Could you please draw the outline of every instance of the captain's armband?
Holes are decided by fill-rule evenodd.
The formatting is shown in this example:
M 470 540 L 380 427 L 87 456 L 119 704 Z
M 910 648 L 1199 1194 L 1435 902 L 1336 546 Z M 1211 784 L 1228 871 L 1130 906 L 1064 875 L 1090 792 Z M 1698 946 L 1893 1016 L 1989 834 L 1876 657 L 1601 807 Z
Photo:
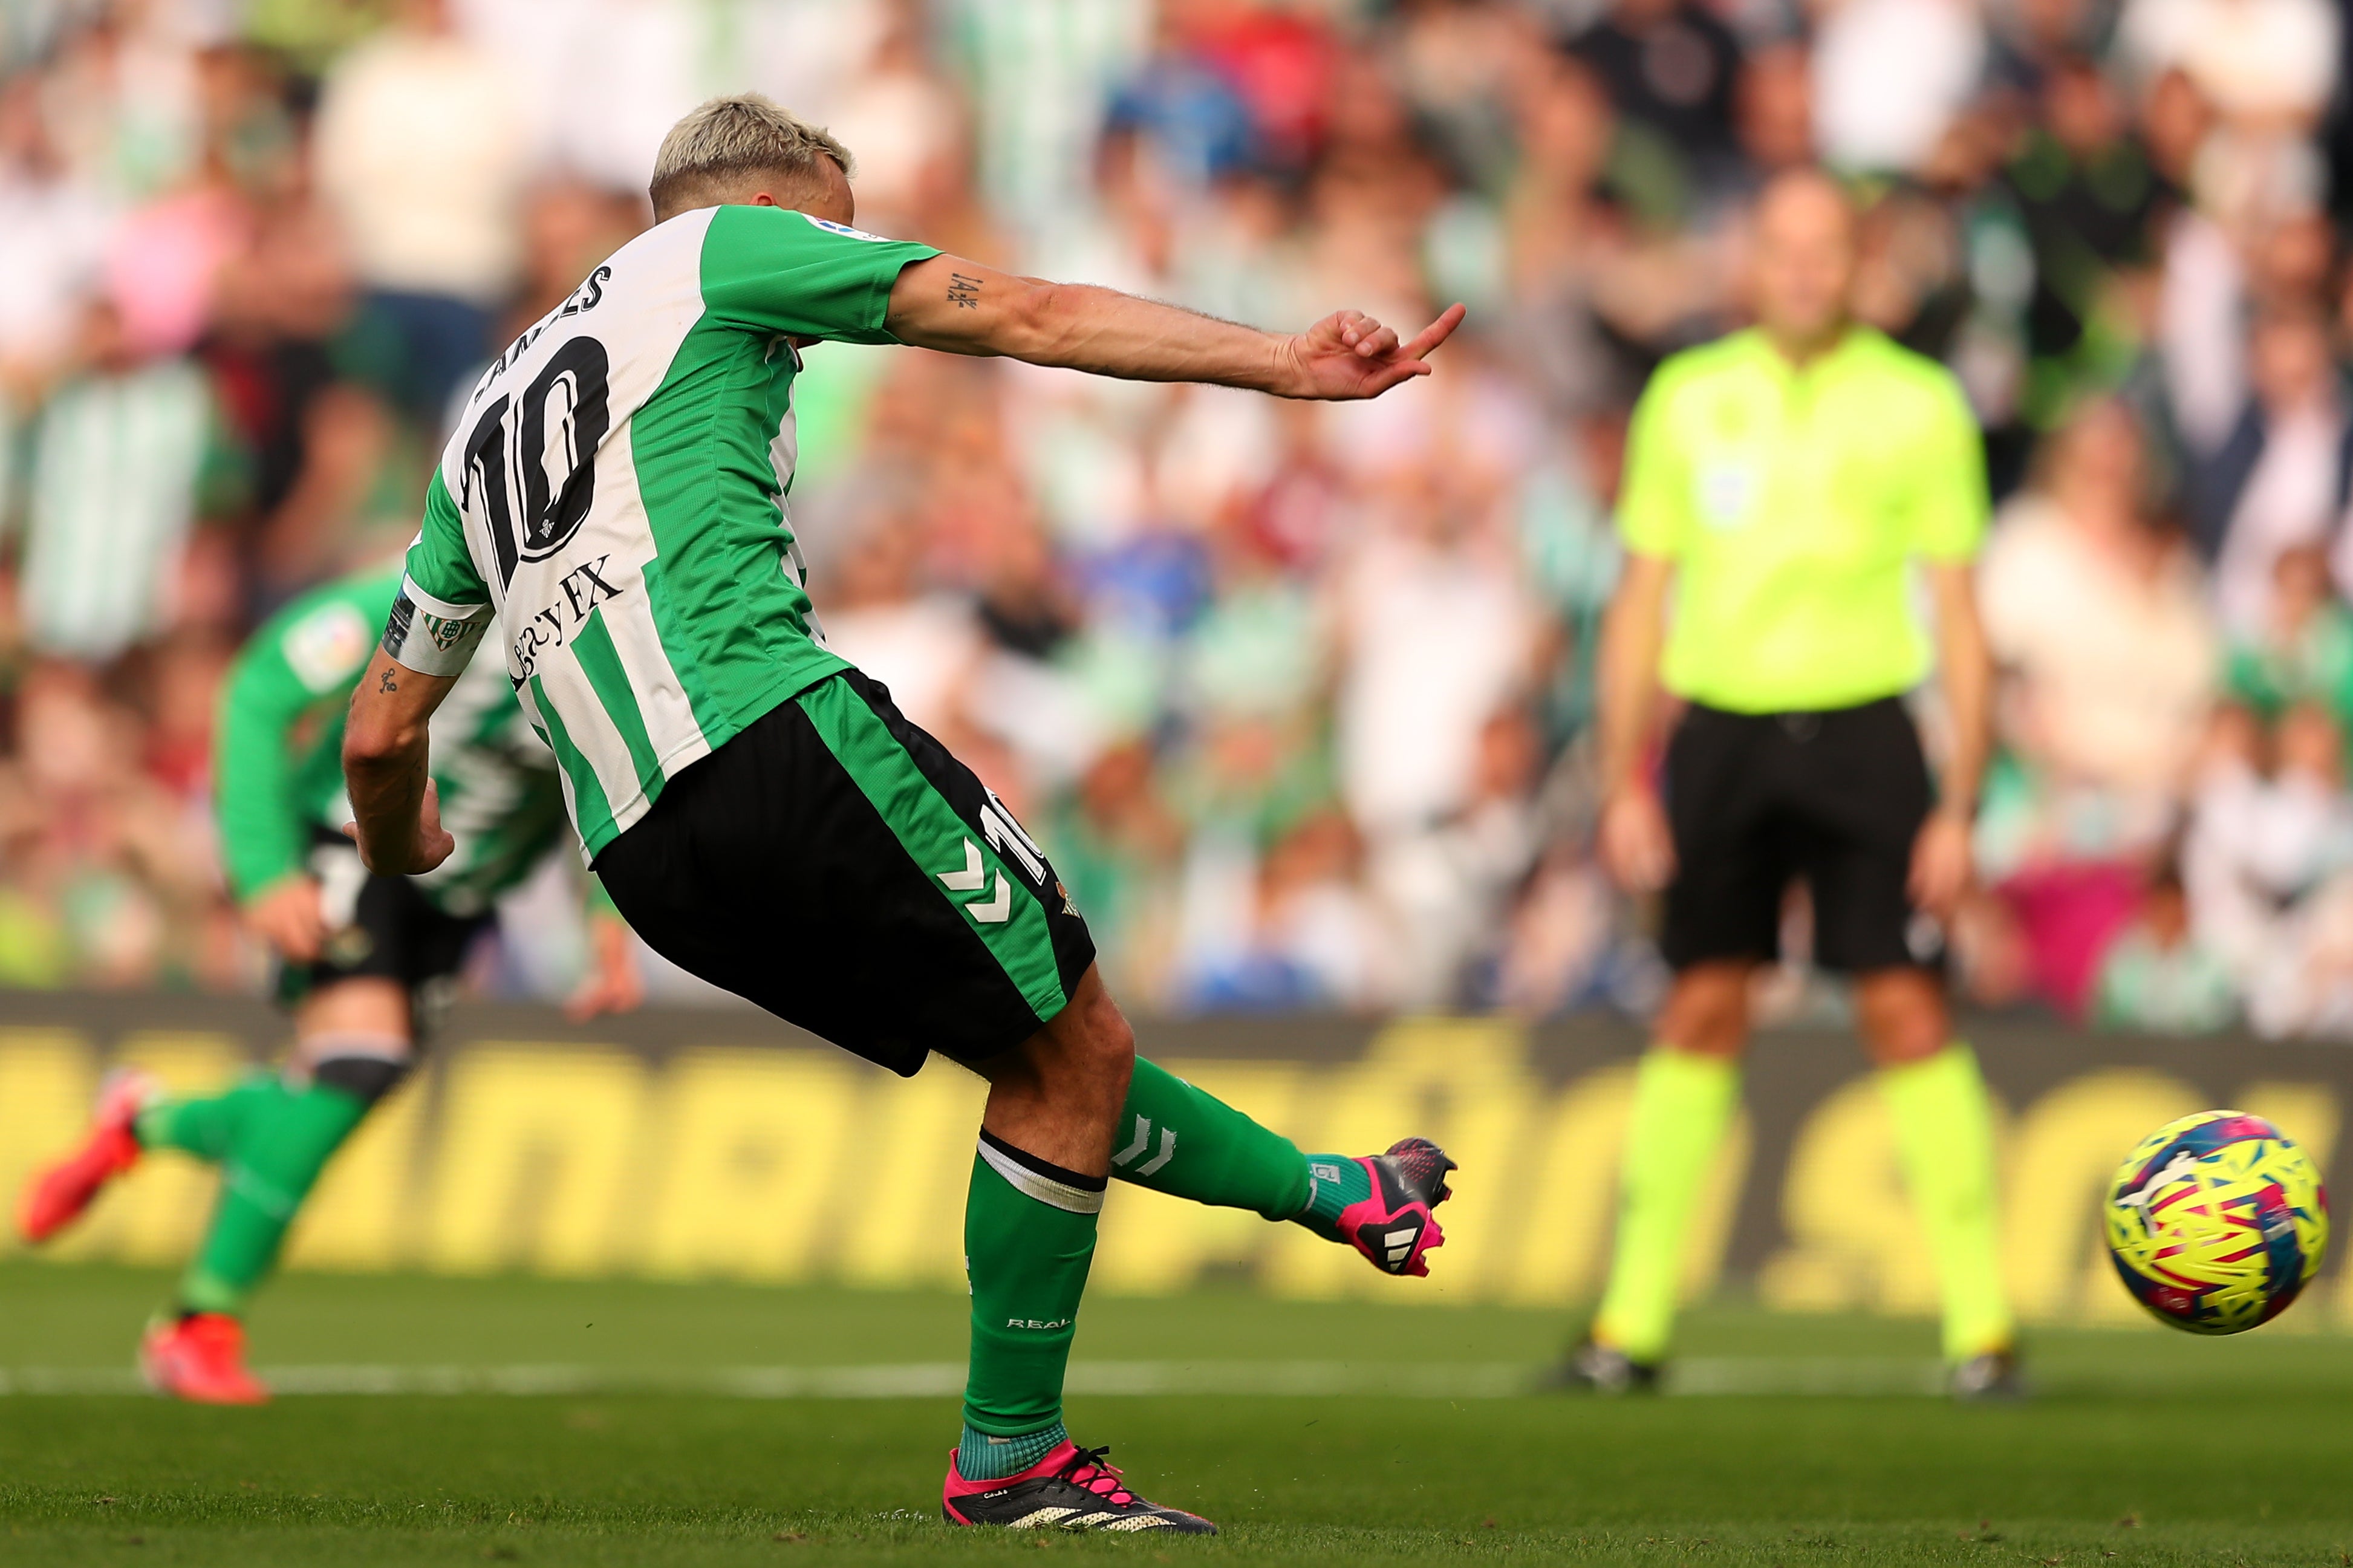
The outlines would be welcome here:
M 451 605 L 420 591 L 411 579 L 405 577 L 391 609 L 382 643 L 383 652 L 405 667 L 427 675 L 454 677 L 462 673 L 494 616 L 491 605 Z

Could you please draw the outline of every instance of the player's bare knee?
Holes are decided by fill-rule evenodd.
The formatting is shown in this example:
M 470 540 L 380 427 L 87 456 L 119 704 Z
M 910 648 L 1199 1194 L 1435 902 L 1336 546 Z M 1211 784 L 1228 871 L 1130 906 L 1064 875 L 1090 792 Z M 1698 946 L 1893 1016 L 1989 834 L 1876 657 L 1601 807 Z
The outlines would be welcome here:
M 406 1034 L 347 1031 L 308 1035 L 300 1041 L 292 1057 L 297 1077 L 315 1085 L 336 1089 L 371 1106 L 396 1089 L 414 1068 L 414 1046 Z
M 1950 1021 L 1940 983 L 1927 972 L 1899 971 L 1862 977 L 1856 988 L 1858 1022 L 1867 1053 L 1878 1066 L 1894 1066 L 1925 1059 L 1946 1048 L 1951 1036 Z
M 1738 1055 L 1745 1045 L 1747 1026 L 1746 973 L 1728 966 L 1709 965 L 1687 971 L 1679 976 L 1658 1021 L 1656 1032 L 1662 1045 L 1694 1054 L 1727 1057 Z

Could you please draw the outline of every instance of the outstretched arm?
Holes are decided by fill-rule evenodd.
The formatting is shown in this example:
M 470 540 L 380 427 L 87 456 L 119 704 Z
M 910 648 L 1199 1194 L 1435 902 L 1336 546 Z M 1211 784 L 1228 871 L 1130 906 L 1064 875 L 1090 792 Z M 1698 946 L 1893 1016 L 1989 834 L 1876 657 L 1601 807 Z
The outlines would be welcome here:
M 429 774 L 428 721 L 458 677 L 427 675 L 407 668 L 379 648 L 354 691 L 343 747 L 343 772 L 355 821 L 343 830 L 354 838 L 368 869 L 385 875 L 415 875 L 434 869 L 454 851 L 455 840 L 439 823 L 437 795 Z
M 1339 310 L 1301 334 L 1271 333 L 1099 287 L 1054 283 L 1002 273 L 965 259 L 942 255 L 903 268 L 892 291 L 886 325 L 901 342 L 951 353 L 1012 357 L 1029 363 L 1135 380 L 1201 382 L 1256 390 L 1290 397 L 1339 400 L 1371 398 L 1410 378 L 1431 373 L 1426 358 L 1451 334 L 1466 312 L 1454 304 L 1409 342 L 1361 311 Z

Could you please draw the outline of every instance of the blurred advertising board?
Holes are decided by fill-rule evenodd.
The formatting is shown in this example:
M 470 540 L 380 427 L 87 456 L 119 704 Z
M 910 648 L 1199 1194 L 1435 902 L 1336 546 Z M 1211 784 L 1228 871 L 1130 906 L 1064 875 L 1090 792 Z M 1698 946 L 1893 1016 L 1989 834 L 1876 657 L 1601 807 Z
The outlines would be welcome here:
M 577 1027 L 543 1008 L 470 1004 L 443 1024 L 424 1069 L 382 1108 L 331 1169 L 289 1244 L 292 1268 L 841 1281 L 881 1287 L 961 1284 L 961 1205 L 983 1091 L 979 1080 L 942 1059 L 902 1081 L 754 1011 L 665 1009 Z M 1138 1024 L 1143 1051 L 1313 1149 L 1376 1150 L 1408 1131 L 1437 1137 L 1462 1162 L 1431 1280 L 1393 1281 L 1299 1230 L 1115 1184 L 1094 1267 L 1098 1289 L 1146 1294 L 1229 1281 L 1296 1298 L 1372 1295 L 1433 1303 L 1486 1300 L 1576 1308 L 1599 1289 L 1638 1031 L 1623 1022 L 1265 1017 Z M 2353 1102 L 2353 1049 L 2237 1040 L 2155 1041 L 2008 1021 L 1979 1026 L 1973 1037 L 2001 1108 L 2008 1270 L 2023 1312 L 2042 1321 L 2135 1321 L 2096 1244 L 2096 1200 L 2116 1163 L 2144 1133 L 2182 1112 L 2224 1104 L 2269 1115 L 2335 1172 L 2342 1112 Z M 1857 1048 L 1843 1036 L 1788 1031 L 1761 1037 L 1750 1063 L 1746 1105 L 1712 1179 L 1687 1260 L 1691 1291 L 1740 1290 L 1783 1308 L 1929 1313 L 1936 1299 L 1928 1251 L 1911 1219 L 1882 1105 Z M 192 1091 L 272 1057 L 285 1039 L 282 1017 L 260 1003 L 219 998 L 0 992 L 0 1191 L 76 1137 L 100 1073 L 132 1060 Z M 152 1157 L 49 1256 L 163 1264 L 185 1258 L 209 1200 L 212 1173 L 175 1155 Z M 2316 1296 L 2290 1322 L 2353 1329 L 2353 1297 L 2334 1258 Z

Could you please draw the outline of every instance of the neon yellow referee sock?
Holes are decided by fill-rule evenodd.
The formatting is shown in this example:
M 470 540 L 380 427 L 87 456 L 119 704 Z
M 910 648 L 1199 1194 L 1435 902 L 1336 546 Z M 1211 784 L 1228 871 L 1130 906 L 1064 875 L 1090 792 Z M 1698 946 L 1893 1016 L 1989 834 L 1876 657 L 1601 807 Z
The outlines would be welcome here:
M 1595 1339 L 1641 1363 L 1655 1363 L 1664 1354 L 1672 1332 L 1688 1223 L 1701 1183 L 1737 1102 L 1741 1076 L 1736 1061 L 1654 1045 L 1640 1066 L 1621 1168 L 1620 1209 L 1609 1283 L 1591 1330 Z
M 1990 1103 L 1973 1054 L 1966 1044 L 1956 1042 L 1931 1058 L 1879 1071 L 1879 1083 L 1894 1121 L 1899 1156 L 1936 1260 L 1942 1295 L 1944 1351 L 1954 1363 L 2011 1345 L 2015 1326 L 2003 1285 L 1998 1237 L 1999 1193 L 1994 1166 Z

